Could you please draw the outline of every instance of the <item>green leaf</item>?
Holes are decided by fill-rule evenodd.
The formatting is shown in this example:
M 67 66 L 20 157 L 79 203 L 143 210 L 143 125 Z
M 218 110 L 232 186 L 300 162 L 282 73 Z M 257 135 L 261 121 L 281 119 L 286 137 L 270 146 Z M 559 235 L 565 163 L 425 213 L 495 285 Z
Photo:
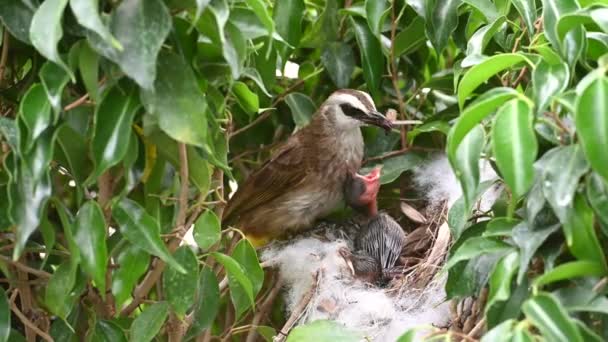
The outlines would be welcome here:
M 491 329 L 501 323 L 510 319 L 518 319 L 521 314 L 521 307 L 524 301 L 530 297 L 529 285 L 526 277 L 524 281 L 514 287 L 507 300 L 500 302 L 496 302 L 486 310 L 486 314 L 488 329 Z
M 531 66 L 533 65 L 531 61 L 523 55 L 518 53 L 504 53 L 489 57 L 482 62 L 474 66 L 465 73 L 460 82 L 458 88 L 458 96 L 459 106 L 462 108 L 466 100 L 473 92 L 477 87 L 501 71 L 516 65 L 520 63 L 525 62 Z
M 259 109 L 259 99 L 257 95 L 249 89 L 245 83 L 237 81 L 233 85 L 232 90 L 239 104 L 243 110 L 249 114 L 257 113 Z
M 82 184 L 91 171 L 91 164 L 88 159 L 88 144 L 84 137 L 74 130 L 70 125 L 66 123 L 60 126 L 57 130 L 57 142 L 63 153 L 67 164 L 61 165 L 66 168 L 78 184 Z
M 459 181 L 464 195 L 464 202 L 465 208 L 471 208 L 477 195 L 479 184 L 479 161 L 484 144 L 485 136 L 483 129 L 479 124 L 465 136 L 457 150 L 452 166 L 455 174 Z
M 87 41 L 81 46 L 78 58 L 78 66 L 80 73 L 82 79 L 89 96 L 93 101 L 98 102 L 100 97 L 98 84 L 99 62 L 99 56 L 90 46 Z
M 417 16 L 413 20 L 409 25 L 395 36 L 394 47 L 395 56 L 400 56 L 409 53 L 413 51 L 422 44 L 426 40 L 425 31 L 425 23 L 422 17 Z
M 339 88 L 347 88 L 350 82 L 351 76 L 355 68 L 355 63 L 353 51 L 349 45 L 341 42 L 330 42 L 325 47 L 321 56 L 321 61 L 335 85 Z
M 203 250 L 207 250 L 221 239 L 221 226 L 220 221 L 216 214 L 211 210 L 206 210 L 197 220 L 195 223 L 193 233 L 193 237 L 199 247 Z
M 93 136 L 91 144 L 91 149 L 95 165 L 95 169 L 88 181 L 92 181 L 99 177 L 103 172 L 120 162 L 125 156 L 127 152 L 129 144 L 131 127 L 135 114 L 140 107 L 139 100 L 137 96 L 137 88 L 133 86 L 124 89 L 116 85 L 105 95 L 100 104 L 96 109 L 94 116 L 94 121 Z
M 396 342 L 414 342 L 415 340 L 416 335 L 416 331 L 413 327 L 412 329 L 410 329 L 399 337 Z
M 247 239 L 241 239 L 237 244 L 232 252 L 232 256 L 242 267 L 245 271 L 251 283 L 254 297 L 256 297 L 261 289 L 264 282 L 264 272 L 260 265 L 255 249 Z
M 106 285 L 106 272 L 108 260 L 108 256 L 106 244 L 106 227 L 103 213 L 96 201 L 89 200 L 79 209 L 74 226 L 74 238 L 80 251 L 82 269 L 92 278 L 103 297 L 105 297 Z
M 562 223 L 566 222 L 568 213 L 567 208 L 571 205 L 577 185 L 581 176 L 586 173 L 589 167 L 584 155 L 579 146 L 575 144 L 563 147 L 557 147 L 550 150 L 543 155 L 543 157 L 536 162 L 535 167 L 540 176 L 543 193 L 558 217 Z
M 456 152 L 460 144 L 467 134 L 472 129 L 484 119 L 488 115 L 496 110 L 501 104 L 519 95 L 516 91 L 510 88 L 501 88 L 493 89 L 487 92 L 467 107 L 460 115 L 458 119 L 448 134 L 447 145 L 448 158 L 452 161 L 455 159 Z
M 502 176 L 512 192 L 513 196 L 512 200 L 513 204 L 530 189 L 534 181 L 534 169 L 533 165 L 538 151 L 538 145 L 532 124 L 534 117 L 531 108 L 527 102 L 520 99 L 514 99 L 504 104 L 498 111 L 496 115 L 492 130 L 492 136 L 493 150 L 497 165 Z
M 522 283 L 528 269 L 528 265 L 538 249 L 547 239 L 550 235 L 559 229 L 560 225 L 558 224 L 540 228 L 532 229 L 526 222 L 522 222 L 513 229 L 512 237 L 514 242 L 518 247 L 520 251 L 520 262 L 517 282 Z
M 578 277 L 585 277 L 589 276 L 594 277 L 601 277 L 607 273 L 601 263 L 590 261 L 572 261 L 557 266 L 553 269 L 541 275 L 534 280 L 533 286 L 537 288 L 557 281 L 567 280 L 571 280 Z
M 136 341 L 147 342 L 153 340 L 160 330 L 168 315 L 169 311 L 169 304 L 166 302 L 158 302 L 146 308 L 142 312 L 133 322 L 131 326 L 129 340 L 132 341 Z
M 488 301 L 486 307 L 486 313 L 495 303 L 508 300 L 511 294 L 511 287 L 512 279 L 519 265 L 519 253 L 516 251 L 512 251 L 501 259 L 496 265 L 489 280 L 489 288 Z
M 505 22 L 505 17 L 501 17 L 489 24 L 484 26 L 475 32 L 467 42 L 467 50 L 466 52 L 467 56 L 461 63 L 461 67 L 464 68 L 477 64 L 477 61 L 484 59 L 483 52 L 486 47 L 493 37 L 503 25 Z
M 587 196 L 589 203 L 594 210 L 599 220 L 604 226 L 608 227 L 608 185 L 603 180 L 597 173 L 592 173 L 587 179 L 586 186 Z
M 213 252 L 211 254 L 219 263 L 223 265 L 227 273 L 230 290 L 231 299 L 235 309 L 237 318 L 238 318 L 248 309 L 254 305 L 254 298 L 252 284 L 248 277 L 246 272 L 240 264 L 236 260 L 231 257 L 221 253 Z
M 482 337 L 480 341 L 483 342 L 495 342 L 510 341 L 513 334 L 513 327 L 516 320 L 510 319 L 496 326 L 490 330 L 484 335 Z
M 70 313 L 71 309 L 68 299 L 76 281 L 76 269 L 70 260 L 68 260 L 57 267 L 57 268 L 48 282 L 45 289 L 45 304 L 52 313 L 66 320 L 67 315 Z
M 263 24 L 266 28 L 270 34 L 274 31 L 274 22 L 267 10 L 265 4 L 263 0 L 246 0 L 246 2 Z
M 452 35 L 458 24 L 458 17 L 457 8 L 461 1 L 455 0 L 435 0 L 426 4 L 426 28 L 427 36 L 430 40 L 438 56 L 442 52 L 447 45 L 450 35 Z
M 287 342 L 306 342 L 314 340 L 319 342 L 324 341 L 335 341 L 337 342 L 358 341 L 364 338 L 360 334 L 350 330 L 341 324 L 333 321 L 325 320 L 316 320 L 316 321 L 295 327 L 289 334 L 287 338 Z
M 94 32 L 88 32 L 89 44 L 99 53 L 119 65 L 122 71 L 144 89 L 152 89 L 156 78 L 157 66 L 157 56 L 164 42 L 170 31 L 172 22 L 169 12 L 161 0 L 128 0 L 122 2 L 113 12 L 110 23 L 110 28 L 113 35 L 123 47 L 122 51 L 109 44 Z
M 127 339 L 123 330 L 115 323 L 111 321 L 103 320 L 98 320 L 95 326 L 93 341 L 104 342 L 127 342 Z
M 246 57 L 246 42 L 239 30 L 233 23 L 227 22 L 224 30 L 223 47 L 223 54 L 231 69 L 233 79 L 238 79 L 242 74 Z
M 23 0 L 18 0 L 16 1 L 0 1 L 0 17 L 6 28 L 17 39 L 27 44 L 30 44 L 29 34 L 32 18 L 34 15 L 36 8 L 30 3 Z
M 70 0 L 70 6 L 79 24 L 84 27 L 94 32 L 109 44 L 113 45 L 113 47 L 121 51 L 123 48 L 119 41 L 113 37 L 109 30 L 102 21 L 98 9 L 98 0 Z
M 138 281 L 138 279 L 146 273 L 148 269 L 150 259 L 150 255 L 143 250 L 133 245 L 129 245 L 117 255 L 116 261 L 118 268 L 114 270 L 112 277 L 112 294 L 114 295 L 117 309 L 129 298 Z
M 62 109 L 61 104 L 61 97 L 64 87 L 68 83 L 70 75 L 69 75 L 61 68 L 56 64 L 47 61 L 42 67 L 39 73 L 40 78 L 43 86 L 48 98 L 48 100 L 54 110 L 56 119 L 57 118 Z
M 540 293 L 528 300 L 523 304 L 522 309 L 527 317 L 541 332 L 544 337 L 548 340 L 553 341 L 574 342 L 578 341 L 582 342 L 581 336 L 573 322 L 568 315 L 565 310 L 552 295 L 545 293 Z
M 62 60 L 57 49 L 57 45 L 63 35 L 62 24 L 62 16 L 68 0 L 45 0 L 38 8 L 32 18 L 29 37 L 32 44 L 45 58 L 57 64 L 67 72 L 74 81 L 74 75 L 67 65 Z
M 475 237 L 467 240 L 460 246 L 448 260 L 446 267 L 448 269 L 452 267 L 461 261 L 470 259 L 479 255 L 507 251 L 513 248 L 513 247 L 506 243 L 494 238 L 479 237 Z
M 580 139 L 583 150 L 592 169 L 602 176 L 608 182 L 608 171 L 606 167 L 608 164 L 608 133 L 608 107 L 608 77 L 601 76 L 590 82 L 582 91 L 577 98 L 575 119 L 577 135 Z
M 449 210 L 447 222 L 452 234 L 454 239 L 458 239 L 461 235 L 465 228 L 470 211 L 470 209 L 465 206 L 465 201 L 463 195 L 459 199 L 454 202 Z
M 520 221 L 516 219 L 504 217 L 498 217 L 493 219 L 488 222 L 486 230 L 483 234 L 484 238 L 485 237 L 511 236 L 513 229 Z
M 301 25 L 305 9 L 304 0 L 284 0 L 275 2 L 273 13 L 273 18 L 276 26 L 276 30 L 287 43 L 294 47 L 298 47 L 301 35 Z
M 366 82 L 367 89 L 375 96 L 378 92 L 380 88 L 381 78 L 384 72 L 384 58 L 380 44 L 377 38 L 373 35 L 364 19 L 357 17 L 351 17 L 350 20 L 353 26 L 357 43 L 359 47 L 361 56 L 361 62 L 363 70 L 364 78 Z
M 180 272 L 185 273 L 186 271 L 170 254 L 160 237 L 160 228 L 157 221 L 147 213 L 138 203 L 124 197 L 121 201 L 115 203 L 112 208 L 112 215 L 118 224 L 122 233 L 126 239 L 136 246 L 158 257 Z
M 380 165 L 382 165 L 382 171 L 380 177 L 380 184 L 387 184 L 392 182 L 398 178 L 403 172 L 410 170 L 419 165 L 424 160 L 420 154 L 410 152 L 403 155 L 385 159 Z M 363 168 L 361 172 L 365 174 L 378 165 L 371 165 Z
M 3 288 L 0 288 L 0 342 L 4 342 L 8 341 L 11 329 L 11 311 L 5 291 Z
M 564 15 L 578 10 L 579 6 L 576 0 L 543 0 L 543 24 L 545 36 L 555 50 L 559 51 L 562 56 L 568 63 L 571 67 L 575 64 L 582 52 L 584 41 L 584 29 L 580 26 L 570 31 L 563 40 L 558 37 L 557 26 L 559 18 Z
M 606 6 L 596 8 L 586 8 L 580 9 L 574 12 L 567 13 L 559 17 L 557 24 L 557 37 L 559 41 L 563 41 L 566 35 L 572 30 L 586 24 L 592 27 L 593 23 L 600 27 L 603 32 L 608 32 L 608 21 L 606 18 Z
M 494 22 L 499 16 L 498 10 L 494 4 L 489 0 L 463 0 L 463 2 L 467 3 L 477 10 L 479 14 L 483 15 L 488 23 Z
M 316 107 L 311 99 L 307 95 L 297 92 L 288 94 L 285 98 L 285 101 L 289 107 L 296 127 L 301 128 L 307 125 L 310 121 L 314 113 L 315 113 Z
M 570 76 L 568 67 L 565 63 L 551 64 L 542 59 L 532 72 L 532 81 L 534 90 L 536 109 L 537 113 L 542 113 L 551 102 L 553 96 L 558 95 L 566 89 Z
M 536 4 L 536 0 L 512 0 L 512 3 L 519 13 L 523 19 L 526 25 L 526 27 L 529 33 L 533 33 L 535 31 L 534 27 L 534 23 L 537 17 Z
M 596 234 L 594 227 L 593 210 L 590 208 L 582 195 L 577 194 L 574 199 L 572 205 L 568 207 L 568 211 L 567 218 L 563 225 L 564 234 L 566 238 L 566 242 L 571 252 L 577 259 L 590 261 L 602 264 L 604 270 L 608 270 L 604 253 Z
M 380 37 L 385 19 L 387 14 L 389 10 L 389 6 L 386 0 L 366 0 L 365 3 L 366 16 L 370 30 L 375 36 Z
M 52 122 L 51 113 L 51 107 L 43 87 L 39 84 L 36 84 L 29 88 L 29 89 L 23 97 L 20 104 L 20 117 L 23 121 L 28 129 L 27 132 L 27 136 L 20 136 L 21 144 L 25 143 L 26 149 L 29 150 L 34 143 Z M 20 152 L 24 153 L 27 151 L 22 151 Z
M 194 253 L 189 246 L 181 246 L 175 251 L 174 256 L 177 262 L 184 267 L 187 273 L 181 273 L 170 267 L 163 272 L 162 281 L 164 294 L 171 307 L 178 317 L 182 317 L 193 304 L 195 299 L 198 283 L 198 261 Z
M 168 52 L 164 52 L 159 55 L 158 68 L 158 75 L 153 90 L 142 90 L 141 95 L 142 102 L 149 113 L 155 116 L 161 129 L 175 140 L 205 148 L 206 142 L 207 126 L 206 121 L 207 103 L 197 84 L 196 79 L 191 69 L 181 56 Z
M 187 337 L 196 336 L 206 329 L 208 329 L 212 324 L 219 311 L 220 305 L 220 291 L 217 279 L 212 269 L 208 267 L 204 267 L 201 272 L 199 280 L 198 297 L 194 309 L 194 316 L 191 329 L 188 333 Z

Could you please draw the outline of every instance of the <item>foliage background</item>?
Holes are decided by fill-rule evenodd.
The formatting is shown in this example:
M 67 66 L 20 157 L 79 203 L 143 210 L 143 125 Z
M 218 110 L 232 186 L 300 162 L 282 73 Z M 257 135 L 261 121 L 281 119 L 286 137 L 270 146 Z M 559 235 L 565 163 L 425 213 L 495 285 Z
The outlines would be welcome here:
M 419 163 L 426 152 L 445 149 L 465 194 L 448 215 L 452 236 L 447 293 L 456 300 L 475 295 L 489 287 L 485 316 L 488 340 L 599 340 L 608 336 L 606 285 L 606 238 L 608 231 L 608 78 L 608 5 L 605 0 L 394 0 L 343 1 L 324 0 L 211 0 L 0 0 L 2 43 L 0 59 L 0 209 L 2 289 L 0 295 L 0 340 L 80 340 L 121 340 L 243 338 L 251 328 L 254 301 L 267 297 L 268 282 L 252 247 L 245 240 L 229 253 L 217 219 L 233 180 L 240 181 L 266 157 L 271 147 L 308 122 L 316 107 L 336 88 L 350 87 L 370 91 L 379 109 L 398 108 L 399 118 L 423 121 L 413 129 L 401 128 L 386 136 L 365 128 L 367 166 L 384 163 L 380 207 L 394 210 L 408 185 L 407 170 Z M 508 188 L 491 212 L 476 213 L 470 204 L 488 184 L 479 184 L 478 159 L 490 159 Z M 278 301 L 257 332 L 271 337 L 284 321 Z M 187 228 L 193 225 L 199 252 L 178 245 Z M 298 79 L 274 76 L 289 61 L 299 65 Z M 229 275 L 227 286 L 221 283 L 223 271 Z M 306 330 L 291 339 L 306 340 Z M 472 216 L 491 219 L 477 224 Z

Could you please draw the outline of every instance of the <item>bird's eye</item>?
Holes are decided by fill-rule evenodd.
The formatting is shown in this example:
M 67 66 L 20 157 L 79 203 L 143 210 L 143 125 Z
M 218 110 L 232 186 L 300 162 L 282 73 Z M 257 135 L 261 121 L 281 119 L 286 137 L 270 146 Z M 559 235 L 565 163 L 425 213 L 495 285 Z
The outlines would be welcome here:
M 348 103 L 344 103 L 340 105 L 340 106 L 344 114 L 350 117 L 356 118 L 361 117 L 365 115 L 365 113 L 358 108 Z

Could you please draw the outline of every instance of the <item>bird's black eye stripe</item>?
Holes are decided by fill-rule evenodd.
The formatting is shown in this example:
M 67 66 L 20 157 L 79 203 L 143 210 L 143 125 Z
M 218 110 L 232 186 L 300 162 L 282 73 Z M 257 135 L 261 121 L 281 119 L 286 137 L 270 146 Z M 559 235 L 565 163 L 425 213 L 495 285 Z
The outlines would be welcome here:
M 355 107 L 350 104 L 346 103 L 342 103 L 344 104 L 340 104 L 340 106 L 344 114 L 350 117 L 356 118 L 360 118 L 366 115 L 365 114 L 365 113 L 358 108 Z

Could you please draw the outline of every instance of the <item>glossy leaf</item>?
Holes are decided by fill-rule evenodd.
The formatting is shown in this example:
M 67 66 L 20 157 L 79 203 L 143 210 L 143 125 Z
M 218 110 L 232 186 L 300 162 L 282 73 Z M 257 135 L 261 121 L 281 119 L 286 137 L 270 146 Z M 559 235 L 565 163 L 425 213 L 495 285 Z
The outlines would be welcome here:
M 297 47 L 300 41 L 302 21 L 305 9 L 304 0 L 286 0 L 276 2 L 273 12 L 273 17 L 277 31 L 285 41 L 294 47 Z
M 575 119 L 578 136 L 580 139 L 583 150 L 592 169 L 603 177 L 604 181 L 608 181 L 608 171 L 606 167 L 608 164 L 608 157 L 606 152 L 608 149 L 608 116 L 605 114 L 608 113 L 608 78 L 604 76 L 595 79 L 588 84 L 577 97 Z
M 270 34 L 274 31 L 274 22 L 271 17 L 266 8 L 264 0 L 246 0 L 246 2 L 250 7 L 266 28 Z
M 141 99 L 147 111 L 155 116 L 161 129 L 168 135 L 177 141 L 202 147 L 206 146 L 206 136 L 207 132 L 206 118 L 207 104 L 203 95 L 198 87 L 196 79 L 191 69 L 181 57 L 172 53 L 164 52 L 159 55 L 158 68 L 158 75 L 153 90 L 142 90 Z
M 165 297 L 173 310 L 179 317 L 183 316 L 189 308 L 193 305 L 197 290 L 198 282 L 198 261 L 194 253 L 189 246 L 182 246 L 175 251 L 174 256 L 176 260 L 186 271 L 186 273 L 181 273 L 170 267 L 163 272 L 162 281 Z
M 169 313 L 169 304 L 166 302 L 157 302 L 144 309 L 140 315 L 132 323 L 130 330 L 129 341 L 138 341 L 147 342 L 153 340 L 161 328 Z
M 311 99 L 307 95 L 297 92 L 290 94 L 286 96 L 285 101 L 289 107 L 291 111 L 294 122 L 299 129 L 307 125 L 310 121 L 316 109 L 314 104 Z
M 394 47 L 395 55 L 398 56 L 412 52 L 417 47 L 424 42 L 426 38 L 425 33 L 425 28 L 424 19 L 421 17 L 415 17 L 411 23 L 404 29 L 395 36 Z
M 496 326 L 483 335 L 480 341 L 483 342 L 508 341 L 510 341 L 513 334 L 513 327 L 516 320 L 510 319 Z
M 92 153 L 95 164 L 95 168 L 94 172 L 91 176 L 91 180 L 100 176 L 104 171 L 120 162 L 125 156 L 129 145 L 131 126 L 135 115 L 140 106 L 136 87 L 129 87 L 125 89 L 115 85 L 105 96 L 95 112 L 93 135 L 91 146 Z
M 471 208 L 478 191 L 480 174 L 479 167 L 480 156 L 484 146 L 485 134 L 483 128 L 478 125 L 469 132 L 464 138 L 458 148 L 452 166 L 455 174 L 459 181 L 463 191 L 465 208 Z
M 534 88 L 535 100 L 537 112 L 541 113 L 552 100 L 552 97 L 564 91 L 567 87 L 570 75 L 568 67 L 565 63 L 551 64 L 543 60 L 535 67 L 532 73 L 532 81 Z
M 380 184 L 387 184 L 392 182 L 400 176 L 404 172 L 412 169 L 421 163 L 423 159 L 421 155 L 413 152 L 403 155 L 390 158 L 386 159 L 381 163 L 382 167 L 382 171 L 380 177 Z M 379 165 L 371 165 L 369 166 L 365 166 L 361 171 L 362 174 L 367 174 L 374 167 Z
M 462 1 L 468 4 L 474 8 L 482 15 L 483 15 L 488 23 L 494 22 L 499 16 L 498 10 L 492 1 L 488 0 L 464 0 Z
M 318 320 L 294 328 L 289 334 L 287 338 L 287 342 L 304 342 L 313 340 L 322 341 L 357 341 L 363 338 L 359 334 L 346 328 L 339 323 L 327 320 Z
M 127 342 L 127 339 L 121 327 L 111 321 L 101 320 L 98 320 L 95 326 L 93 340 L 101 342 Z
M 3 288 L 0 288 L 0 341 L 4 342 L 8 341 L 11 329 L 11 308 L 10 310 L 8 299 L 5 292 Z
M 591 206 L 594 210 L 599 220 L 604 226 L 608 227 L 608 186 L 606 182 L 596 173 L 592 173 L 587 179 L 586 187 L 587 193 L 587 198 Z
M 156 220 L 148 214 L 145 211 L 140 205 L 130 199 L 124 198 L 112 206 L 112 215 L 118 224 L 123 235 L 127 239 L 133 244 L 149 253 L 158 257 L 180 272 L 185 273 L 186 271 L 170 254 L 160 237 L 160 229 Z
M 108 28 L 103 23 L 98 10 L 98 0 L 70 0 L 70 6 L 79 24 L 96 33 L 108 43 L 119 50 L 122 50 L 123 47 L 117 39 L 113 37 Z
M 195 223 L 193 233 L 193 237 L 199 247 L 203 250 L 207 250 L 221 239 L 221 226 L 220 221 L 216 214 L 211 210 L 206 210 L 197 220 Z
M 536 4 L 536 0 L 512 0 L 513 5 L 517 10 L 523 19 L 526 25 L 526 27 L 529 33 L 534 32 L 534 23 L 537 17 Z
M 102 294 L 105 298 L 106 284 L 106 273 L 108 258 L 106 243 L 106 226 L 102 210 L 95 201 L 88 201 L 79 209 L 74 226 L 74 238 L 80 250 L 81 260 L 81 265 L 84 271 L 91 277 Z
M 488 115 L 496 110 L 501 104 L 519 95 L 516 91 L 510 88 L 496 88 L 487 92 L 474 102 L 465 108 L 448 134 L 447 145 L 448 158 L 452 161 L 455 157 L 458 147 L 467 134 L 472 129 Z
M 347 88 L 350 82 L 350 79 L 355 67 L 355 62 L 352 48 L 347 44 L 340 42 L 332 42 L 326 45 L 321 56 L 321 60 L 324 66 L 335 85 L 339 88 Z
M 220 308 L 220 291 L 218 282 L 214 272 L 208 267 L 204 267 L 201 271 L 198 289 L 198 299 L 195 304 L 194 311 L 193 321 L 191 329 L 188 334 L 188 336 L 195 336 L 211 326 L 217 315 Z
M 63 35 L 62 22 L 63 12 L 67 4 L 68 0 L 46 0 L 39 6 L 34 15 L 31 22 L 29 38 L 34 47 L 47 59 L 57 64 L 67 72 L 73 80 L 74 77 L 71 71 L 61 58 L 57 49 L 57 44 Z
M 543 13 L 542 13 L 544 32 L 547 39 L 551 44 L 555 50 L 559 51 L 563 58 L 567 61 L 570 66 L 574 65 L 581 54 L 583 47 L 584 31 L 582 27 L 578 27 L 570 31 L 563 40 L 558 37 L 557 26 L 559 18 L 564 15 L 578 10 L 579 6 L 576 0 L 543 0 Z
M 486 311 L 497 302 L 507 300 L 510 296 L 512 279 L 519 265 L 519 253 L 516 251 L 512 251 L 504 257 L 496 264 L 489 281 L 489 288 L 488 301 L 486 307 Z
M 71 309 L 69 305 L 68 298 L 76 281 L 76 269 L 69 260 L 58 266 L 50 279 L 45 289 L 45 304 L 51 312 L 65 320 Z
M 571 205 L 577 185 L 581 176 L 586 173 L 589 167 L 580 146 L 576 145 L 571 145 L 563 147 L 557 147 L 545 153 L 542 158 L 536 162 L 535 167 L 541 178 L 542 189 L 545 196 L 561 222 L 565 222 L 567 218 L 567 208 Z
M 452 267 L 461 261 L 470 259 L 483 254 L 507 251 L 508 250 L 513 248 L 504 242 L 496 239 L 483 237 L 475 237 L 465 241 L 454 253 L 449 259 L 446 265 L 448 269 Z
M 22 141 L 26 143 L 25 147 L 29 150 L 33 144 L 47 128 L 52 123 L 51 112 L 51 107 L 42 85 L 38 84 L 34 84 L 27 92 L 22 99 L 20 106 L 20 116 L 28 129 L 28 135 L 20 137 Z
M 57 130 L 57 138 L 58 148 L 62 149 L 66 164 L 62 165 L 64 167 L 68 170 L 78 184 L 82 184 L 90 173 L 92 168 L 91 164 L 88 159 L 88 145 L 84 137 L 77 132 L 68 124 L 62 124 Z
M 61 106 L 61 98 L 63 90 L 69 80 L 70 75 L 69 75 L 61 68 L 56 64 L 47 61 L 42 67 L 39 74 L 41 81 L 48 98 L 48 100 L 54 110 L 56 117 L 62 109 Z
M 378 37 L 380 36 L 382 29 L 384 20 L 388 12 L 389 6 L 386 0 L 366 0 L 365 2 L 366 18 L 368 22 L 369 27 L 372 33 Z
M 235 82 L 232 89 L 237 100 L 242 109 L 249 114 L 258 112 L 259 108 L 259 100 L 257 94 L 250 90 L 245 83 L 241 82 Z
M 505 17 L 501 17 L 489 24 L 484 26 L 475 32 L 467 42 L 467 50 L 466 52 L 467 56 L 461 63 L 461 67 L 464 68 L 477 64 L 479 61 L 484 59 L 483 52 L 486 47 L 493 37 L 505 22 Z
M 445 48 L 452 33 L 456 29 L 458 22 L 458 15 L 457 11 L 460 1 L 454 0 L 435 0 L 426 4 L 426 32 L 437 53 L 441 53 Z
M 245 272 L 251 283 L 254 297 L 258 294 L 261 289 L 264 282 L 264 272 L 260 265 L 255 249 L 247 239 L 241 239 L 235 247 L 232 253 L 232 257 L 241 265 Z
M 378 40 L 369 29 L 369 28 L 365 21 L 362 18 L 352 17 L 350 19 L 354 29 L 356 39 L 360 49 L 362 67 L 367 87 L 372 94 L 376 94 L 379 89 L 382 75 L 384 72 L 384 58 L 380 44 Z
M 253 288 L 251 282 L 248 277 L 246 271 L 236 260 L 231 257 L 221 253 L 215 252 L 210 254 L 224 267 L 228 276 L 228 280 L 232 302 L 236 311 L 236 316 L 239 317 L 248 309 L 254 305 L 254 301 Z
M 152 89 L 156 78 L 157 66 L 157 57 L 162 45 L 171 30 L 171 17 L 162 0 L 128 0 L 121 2 L 113 13 L 110 22 L 110 30 L 114 36 L 123 47 L 122 51 L 113 46 L 93 32 L 89 33 L 88 37 L 92 47 L 99 53 L 119 65 L 121 70 L 143 88 Z
M 82 79 L 89 96 L 93 101 L 98 102 L 100 96 L 98 87 L 99 59 L 99 55 L 92 49 L 88 43 L 83 43 L 80 49 L 78 60 L 78 66 L 80 73 Z
M 567 342 L 582 341 L 581 336 L 573 322 L 568 316 L 565 310 L 552 295 L 545 293 L 540 293 L 528 300 L 523 304 L 522 309 L 527 317 L 541 332 L 546 339 L 553 341 L 560 341 Z
M 514 242 L 518 247 L 520 251 L 520 262 L 517 280 L 518 283 L 522 283 L 528 269 L 529 264 L 538 249 L 547 239 L 550 235 L 559 229 L 559 223 L 551 226 L 533 229 L 527 223 L 522 222 L 513 229 L 512 237 Z
M 573 280 L 578 277 L 583 277 L 587 276 L 600 277 L 606 274 L 604 267 L 600 263 L 592 261 L 575 261 L 562 264 L 536 278 L 533 284 L 536 287 L 540 287 L 557 281 L 568 280 Z
M 511 190 L 514 196 L 513 201 L 522 196 L 529 190 L 533 183 L 534 179 L 534 170 L 533 166 L 538 150 L 538 145 L 532 125 L 533 117 L 532 109 L 527 102 L 520 99 L 515 99 L 505 103 L 498 111 L 492 129 L 492 136 L 493 150 L 500 173 Z
M 571 252 L 577 259 L 590 261 L 599 263 L 608 271 L 605 256 L 595 231 L 594 226 L 593 212 L 581 194 L 575 196 L 572 205 L 568 209 L 567 219 L 564 223 L 563 228 L 567 244 Z
M 129 245 L 117 255 L 116 261 L 118 268 L 114 270 L 112 277 L 112 293 L 115 298 L 116 305 L 118 308 L 129 298 L 139 279 L 139 278 L 145 274 L 149 266 L 150 256 L 148 253 L 134 245 Z
M 514 227 L 516 227 L 520 221 L 516 219 L 511 219 L 504 217 L 498 217 L 493 219 L 488 222 L 486 230 L 483 234 L 484 237 L 510 236 L 511 236 Z
M 0 1 L 0 17 L 6 28 L 11 34 L 19 40 L 30 45 L 29 31 L 36 8 L 31 4 L 22 0 L 18 0 L 16 1 Z
M 473 92 L 476 88 L 501 71 L 523 62 L 532 65 L 532 62 L 523 55 L 518 53 L 505 53 L 503 54 L 495 55 L 474 66 L 465 73 L 460 82 L 458 88 L 458 101 L 461 108 L 462 108 L 466 100 Z

